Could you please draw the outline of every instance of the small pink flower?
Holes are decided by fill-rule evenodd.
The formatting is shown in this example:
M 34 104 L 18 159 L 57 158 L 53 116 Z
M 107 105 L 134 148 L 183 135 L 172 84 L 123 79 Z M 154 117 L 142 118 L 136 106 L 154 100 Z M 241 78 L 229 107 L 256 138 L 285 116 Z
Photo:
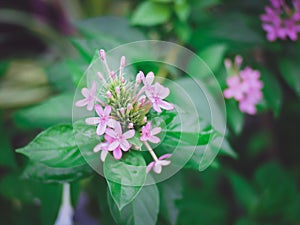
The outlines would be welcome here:
M 109 144 L 108 149 L 109 151 L 113 151 L 114 158 L 118 160 L 122 157 L 122 150 L 124 151 L 128 151 L 131 147 L 132 145 L 126 140 L 131 138 L 134 136 L 135 132 L 134 130 L 130 130 L 126 131 L 123 135 L 121 125 L 119 122 L 115 121 L 114 128 L 114 129 L 107 128 L 106 130 L 106 134 L 112 138 L 114 140 Z
M 79 107 L 83 107 L 83 106 L 87 105 L 87 110 L 91 111 L 93 108 L 96 100 L 97 101 L 99 100 L 96 97 L 96 87 L 97 89 L 96 81 L 94 81 L 90 90 L 87 88 L 83 88 L 81 91 L 82 94 L 85 98 L 76 102 L 75 105 L 75 106 Z
M 250 67 L 246 67 L 244 70 L 240 71 L 240 75 L 243 81 L 243 84 L 246 92 L 251 89 L 256 89 L 260 90 L 263 86 L 263 84 L 260 79 L 259 81 L 260 76 L 260 72 L 256 70 L 251 69 Z
M 155 77 L 153 72 L 148 72 L 150 73 L 147 73 L 146 77 L 142 75 L 140 75 L 143 82 L 144 86 L 142 89 L 145 91 L 146 95 L 152 92 L 153 88 L 153 85 L 152 84 L 154 80 L 154 76 Z
M 153 89 L 147 96 L 152 104 L 153 109 L 157 112 L 159 113 L 162 112 L 161 108 L 166 110 L 170 110 L 174 109 L 174 106 L 172 104 L 165 101 L 162 99 L 165 99 L 169 94 L 170 93 L 169 88 L 167 88 L 158 83 L 156 83 L 152 86 L 153 88 Z
M 148 165 L 146 169 L 147 174 L 148 173 L 153 169 L 154 172 L 158 174 L 160 174 L 162 170 L 162 166 L 166 166 L 170 164 L 172 162 L 169 160 L 164 160 L 171 157 L 173 155 L 169 154 L 164 154 L 166 155 L 163 155 L 157 159 L 157 160 L 150 163 Z
M 94 147 L 93 151 L 95 152 L 99 152 L 101 149 L 100 160 L 104 162 L 109 151 L 108 148 L 108 146 L 115 140 L 108 135 L 105 135 L 104 138 L 106 142 L 99 143 L 99 144 Z
M 224 90 L 224 97 L 227 98 L 234 98 L 238 101 L 239 101 L 243 98 L 244 88 L 244 87 L 239 76 L 238 75 L 234 75 L 234 76 L 227 78 L 227 82 L 228 88 Z
M 142 137 L 141 135 L 140 140 L 144 142 L 147 141 L 154 143 L 158 143 L 160 142 L 160 138 L 156 137 L 155 135 L 161 132 L 161 128 L 160 127 L 156 127 L 152 129 L 151 128 L 151 122 L 149 122 L 144 126 L 142 128 Z
M 110 106 L 106 106 L 104 110 L 103 109 L 101 106 L 102 105 L 95 105 L 95 110 L 97 113 L 99 117 L 94 117 L 88 118 L 86 119 L 86 123 L 90 125 L 94 125 L 98 124 L 96 132 L 98 136 L 99 135 L 100 136 L 104 134 L 108 124 L 109 123 L 111 119 L 110 118 L 111 108 Z

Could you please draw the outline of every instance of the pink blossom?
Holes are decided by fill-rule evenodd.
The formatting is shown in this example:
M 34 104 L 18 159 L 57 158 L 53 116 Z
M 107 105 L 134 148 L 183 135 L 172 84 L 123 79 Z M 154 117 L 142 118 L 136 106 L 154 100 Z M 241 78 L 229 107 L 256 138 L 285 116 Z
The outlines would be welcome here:
M 151 122 L 149 122 L 144 126 L 142 128 L 142 136 L 140 138 L 141 141 L 146 142 L 144 141 L 149 141 L 153 143 L 158 143 L 160 142 L 160 138 L 156 137 L 155 135 L 161 132 L 161 128 L 160 127 L 156 127 L 152 129 L 151 128 Z
M 298 37 L 298 32 L 300 32 L 300 0 L 292 0 L 293 9 L 289 6 L 282 0 L 271 0 L 271 6 L 265 6 L 265 14 L 261 15 L 261 19 L 263 23 L 262 27 L 267 33 L 267 39 L 270 41 L 274 41 L 278 38 L 284 40 L 288 38 L 293 41 L 296 41 Z
M 147 73 L 146 77 L 141 75 L 140 75 L 144 85 L 145 86 L 141 89 L 143 89 L 144 92 L 145 90 L 146 95 L 152 92 L 153 88 L 153 85 L 152 84 L 154 80 L 154 73 L 152 72 L 148 72 L 150 73 Z
M 104 162 L 108 153 L 109 152 L 108 147 L 114 140 L 113 138 L 108 135 L 105 135 L 104 138 L 106 142 L 102 142 L 95 146 L 93 150 L 95 152 L 99 152 L 101 149 L 100 160 Z
M 98 124 L 96 132 L 98 136 L 99 135 L 100 136 L 104 134 L 108 124 L 109 123 L 111 119 L 110 118 L 111 108 L 110 106 L 106 106 L 104 110 L 103 109 L 101 106 L 102 105 L 95 105 L 95 110 L 97 113 L 99 117 L 94 117 L 88 118 L 86 119 L 86 123 L 90 125 L 94 125 Z
M 84 87 L 81 91 L 82 94 L 85 98 L 76 102 L 75 105 L 75 106 L 79 107 L 83 107 L 83 106 L 87 105 L 87 110 L 91 111 L 93 108 L 96 100 L 97 101 L 101 101 L 96 98 L 96 87 L 97 89 L 96 81 L 94 81 L 92 85 L 91 89 L 85 88 Z
M 167 88 L 158 83 L 156 83 L 153 85 L 153 89 L 149 94 L 148 92 L 148 97 L 151 103 L 154 110 L 159 113 L 162 112 L 161 108 L 167 110 L 171 110 L 175 107 L 172 104 L 165 101 L 162 99 L 165 99 L 169 94 L 170 93 L 169 88 Z
M 242 79 L 242 82 L 244 87 L 244 91 L 247 91 L 251 89 L 258 89 L 260 90 L 263 86 L 263 84 L 260 79 L 259 81 L 260 76 L 260 72 L 256 70 L 251 69 L 250 67 L 246 67 L 244 70 L 240 71 L 240 75 Z
M 158 174 L 160 174 L 162 170 L 162 166 L 166 166 L 170 164 L 172 162 L 169 160 L 164 160 L 171 157 L 173 155 L 169 154 L 164 154 L 166 155 L 163 155 L 156 160 L 151 162 L 152 163 L 149 163 L 146 169 L 146 172 L 149 173 L 152 168 L 154 172 Z
M 233 98 L 239 101 L 243 98 L 244 88 L 243 84 L 239 76 L 240 75 L 234 75 L 234 76 L 227 78 L 227 82 L 228 88 L 224 90 L 224 97 L 227 98 Z
M 135 132 L 134 130 L 130 130 L 126 131 L 123 135 L 121 125 L 119 122 L 115 121 L 114 128 L 114 129 L 107 128 L 106 130 L 106 134 L 113 138 L 113 141 L 109 144 L 108 149 L 109 151 L 113 151 L 114 158 L 118 160 L 122 157 L 122 149 L 123 151 L 127 151 L 131 148 L 131 144 L 126 140 L 131 138 L 134 136 Z

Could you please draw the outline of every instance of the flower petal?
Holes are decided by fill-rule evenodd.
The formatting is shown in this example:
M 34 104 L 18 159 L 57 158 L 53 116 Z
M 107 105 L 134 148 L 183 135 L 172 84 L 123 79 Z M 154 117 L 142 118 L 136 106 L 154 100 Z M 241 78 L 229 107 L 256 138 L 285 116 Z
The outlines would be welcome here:
M 130 149 L 131 145 L 127 140 L 123 140 L 120 144 L 121 149 L 124 151 L 128 151 Z
M 100 123 L 100 121 L 101 121 L 99 117 L 89 117 L 91 118 L 86 118 L 85 122 L 87 123 L 85 124 L 91 125 L 95 125 Z
M 78 100 L 75 104 L 75 106 L 80 107 L 82 107 L 88 104 L 88 100 L 86 99 L 81 99 L 83 100 Z
M 100 123 L 97 127 L 97 128 L 96 132 L 98 136 L 100 136 L 104 134 L 106 129 L 106 123 L 102 124 Z
M 151 135 L 155 135 L 161 132 L 162 129 L 160 127 L 156 127 L 151 130 Z
M 150 136 L 148 140 L 153 143 L 155 143 L 155 144 L 160 142 L 160 138 L 159 138 L 155 136 Z
M 117 136 L 116 132 L 113 130 L 108 128 L 108 130 L 107 128 L 105 133 L 111 137 L 114 138 L 118 137 Z
M 154 166 L 153 169 L 154 172 L 158 174 L 160 174 L 162 170 L 162 167 L 160 163 L 159 165 L 159 161 L 157 161 Z
M 107 156 L 108 152 L 107 150 L 102 150 L 100 156 L 101 161 L 104 162 Z
M 146 168 L 146 173 L 149 173 L 155 164 L 154 160 L 153 162 L 149 163 Z
M 104 110 L 104 115 L 110 116 L 108 115 L 110 114 L 112 109 L 111 108 L 110 106 L 106 106 Z
M 132 129 L 130 130 L 129 130 L 123 134 L 123 136 L 125 139 L 129 139 L 133 137 L 135 135 L 135 131 Z
M 121 159 L 122 155 L 122 152 L 120 148 L 119 147 L 117 148 L 113 151 L 113 155 L 116 160 L 117 160 Z
M 113 151 L 119 147 L 120 143 L 118 140 L 116 140 L 112 142 L 108 147 L 109 152 L 110 151 Z
M 101 105 L 97 104 L 96 106 L 95 104 L 95 110 L 99 116 L 100 117 L 102 117 L 104 113 L 103 108 L 102 109 Z
M 163 160 L 164 159 L 169 158 L 173 155 L 171 154 L 167 153 L 169 154 L 165 154 L 159 157 L 159 160 Z

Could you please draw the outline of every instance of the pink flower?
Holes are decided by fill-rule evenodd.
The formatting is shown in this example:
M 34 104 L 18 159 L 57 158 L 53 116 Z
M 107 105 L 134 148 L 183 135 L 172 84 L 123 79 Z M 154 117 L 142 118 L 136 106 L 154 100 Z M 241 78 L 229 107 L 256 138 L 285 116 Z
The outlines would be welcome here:
M 167 110 L 171 110 L 175 107 L 172 104 L 165 101 L 163 99 L 167 97 L 169 94 L 170 93 L 169 88 L 167 88 L 158 83 L 155 83 L 153 86 L 153 90 L 147 95 L 151 103 L 154 110 L 159 113 L 162 112 L 161 108 Z
M 140 76 L 143 82 L 144 86 L 142 89 L 144 92 L 145 90 L 146 95 L 147 95 L 152 92 L 153 88 L 153 85 L 152 84 L 154 80 L 154 74 L 153 72 L 148 72 L 150 73 L 147 73 L 146 77 L 142 75 L 144 74 L 140 74 Z
M 126 140 L 131 138 L 134 136 L 135 132 L 134 130 L 130 130 L 126 131 L 123 135 L 121 125 L 119 122 L 115 121 L 114 128 L 114 130 L 109 128 L 106 129 L 106 134 L 112 138 L 114 140 L 109 144 L 108 149 L 109 151 L 113 151 L 114 158 L 118 160 L 122 157 L 122 149 L 123 151 L 127 151 L 131 148 L 131 144 Z
M 81 91 L 82 94 L 85 98 L 76 102 L 75 105 L 75 106 L 79 107 L 83 107 L 83 106 L 87 105 L 87 110 L 91 111 L 93 109 L 95 102 L 96 100 L 97 102 L 96 93 L 96 87 L 97 89 L 96 81 L 94 81 L 90 90 L 87 88 L 83 88 Z
M 99 152 L 101 149 L 100 160 L 104 162 L 109 151 L 108 148 L 108 146 L 115 140 L 108 135 L 105 135 L 104 138 L 106 142 L 99 143 L 99 144 L 94 147 L 93 151 L 95 152 Z
M 160 141 L 161 140 L 157 137 L 153 135 L 155 135 L 161 132 L 161 128 L 160 127 L 156 127 L 152 129 L 151 128 L 151 122 L 149 122 L 144 126 L 142 128 L 142 136 L 140 138 L 141 141 L 146 142 L 144 141 L 149 141 L 153 143 L 159 143 Z
M 149 173 L 152 168 L 154 172 L 158 174 L 160 174 L 162 170 L 162 166 L 166 166 L 170 164 L 172 162 L 169 160 L 164 160 L 171 157 L 171 154 L 166 154 L 164 155 L 163 155 L 156 160 L 148 164 L 147 169 L 146 167 L 146 172 Z
M 227 78 L 227 82 L 228 88 L 224 90 L 224 97 L 228 99 L 230 98 L 234 98 L 238 101 L 239 101 L 243 98 L 244 88 L 243 84 L 239 76 L 240 75 L 234 75 L 234 76 Z
M 86 119 L 86 123 L 90 125 L 94 125 L 98 124 L 96 132 L 98 136 L 99 135 L 100 136 L 104 134 L 108 124 L 109 123 L 111 119 L 110 118 L 111 108 L 110 106 L 106 106 L 104 110 L 103 109 L 100 105 L 95 105 L 95 110 L 97 113 L 99 117 L 94 117 L 88 118 Z
M 240 75 L 243 81 L 244 90 L 247 91 L 251 89 L 258 89 L 260 90 L 263 86 L 263 84 L 260 79 L 259 81 L 260 76 L 260 72 L 256 70 L 251 69 L 250 67 L 246 67 L 244 70 L 240 71 Z
M 284 40 L 289 37 L 293 41 L 297 41 L 297 34 L 300 30 L 300 0 L 292 0 L 293 9 L 282 0 L 271 0 L 271 6 L 265 6 L 265 14 L 261 15 L 261 19 L 263 23 L 262 27 L 267 33 L 267 39 L 270 41 L 274 41 L 278 38 Z

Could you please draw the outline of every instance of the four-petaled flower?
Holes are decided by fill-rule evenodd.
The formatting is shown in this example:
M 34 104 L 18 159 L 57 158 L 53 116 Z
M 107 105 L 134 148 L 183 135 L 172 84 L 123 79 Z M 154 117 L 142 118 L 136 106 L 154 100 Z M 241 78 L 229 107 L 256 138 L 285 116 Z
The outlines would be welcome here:
M 160 174 L 162 170 L 162 166 L 166 166 L 170 164 L 172 162 L 169 160 L 164 160 L 171 157 L 173 155 L 169 154 L 166 154 L 161 156 L 156 160 L 149 163 L 146 169 L 146 172 L 149 173 L 152 168 L 154 172 L 158 174 Z
M 81 91 L 82 94 L 85 98 L 81 100 L 78 100 L 75 104 L 75 106 L 79 107 L 83 107 L 83 106 L 87 105 L 87 110 L 92 111 L 92 110 L 94 107 L 95 101 L 99 101 L 98 100 L 96 97 L 97 85 L 95 80 L 92 85 L 91 89 L 85 88 L 84 87 Z
M 149 122 L 144 126 L 142 128 L 142 137 L 141 135 L 140 140 L 144 142 L 147 141 L 154 143 L 158 143 L 160 142 L 160 138 L 156 137 L 155 135 L 156 135 L 161 132 L 161 128 L 160 127 L 156 127 L 152 129 L 151 128 L 151 122 Z
M 135 135 L 135 131 L 133 129 L 126 131 L 123 135 L 121 125 L 118 121 L 115 121 L 114 125 L 114 129 L 107 128 L 105 133 L 113 139 L 111 143 L 109 144 L 108 149 L 109 151 L 113 151 L 114 158 L 118 160 L 122 157 L 122 150 L 124 151 L 128 151 L 131 147 L 132 145 L 126 140 L 131 138 Z
M 110 106 L 106 106 L 104 110 L 103 109 L 101 106 L 102 105 L 95 105 L 95 110 L 97 113 L 99 117 L 94 117 L 88 118 L 86 119 L 86 123 L 90 125 L 94 125 L 98 124 L 96 132 L 98 136 L 99 135 L 100 136 L 104 134 L 107 127 L 108 123 L 111 123 L 110 115 L 111 111 L 111 107 Z
M 153 109 L 157 112 L 160 113 L 162 112 L 161 108 L 167 110 L 171 110 L 175 107 L 170 103 L 163 100 L 164 99 L 170 94 L 169 88 L 165 87 L 158 83 L 156 83 L 152 86 L 153 88 L 153 90 L 149 93 L 146 92 L 147 96 L 152 104 Z

